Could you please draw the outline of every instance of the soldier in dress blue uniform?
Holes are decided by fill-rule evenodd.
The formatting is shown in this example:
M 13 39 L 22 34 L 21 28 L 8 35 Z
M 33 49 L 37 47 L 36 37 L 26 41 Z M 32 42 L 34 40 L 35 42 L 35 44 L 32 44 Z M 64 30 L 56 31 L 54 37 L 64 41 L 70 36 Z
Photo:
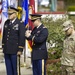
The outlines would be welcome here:
M 24 47 L 25 45 L 25 30 L 24 23 L 20 21 L 17 17 L 17 15 L 18 9 L 17 9 L 13 7 L 9 7 L 8 10 L 8 18 L 5 22 L 3 32 L 2 44 L 3 50 L 5 61 L 6 67 L 7 75 L 17 75 L 17 55 L 21 55 Z
M 46 75 L 46 71 L 45 67 L 46 61 L 48 57 L 47 49 L 46 46 L 46 42 L 48 35 L 48 31 L 46 27 L 41 23 L 41 15 L 39 14 L 31 14 L 31 21 L 32 21 L 34 25 L 34 30 L 33 28 L 32 32 L 29 30 L 26 31 L 25 36 L 28 40 L 32 40 L 33 42 L 31 55 L 32 63 L 33 71 L 33 75 Z

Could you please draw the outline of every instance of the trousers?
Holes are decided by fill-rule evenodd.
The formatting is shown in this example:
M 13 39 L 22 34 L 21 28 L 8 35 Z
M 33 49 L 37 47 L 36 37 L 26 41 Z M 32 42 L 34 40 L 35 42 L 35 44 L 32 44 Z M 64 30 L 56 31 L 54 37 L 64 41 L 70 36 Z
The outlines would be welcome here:
M 17 55 L 15 54 L 4 54 L 5 62 L 7 75 L 17 75 Z

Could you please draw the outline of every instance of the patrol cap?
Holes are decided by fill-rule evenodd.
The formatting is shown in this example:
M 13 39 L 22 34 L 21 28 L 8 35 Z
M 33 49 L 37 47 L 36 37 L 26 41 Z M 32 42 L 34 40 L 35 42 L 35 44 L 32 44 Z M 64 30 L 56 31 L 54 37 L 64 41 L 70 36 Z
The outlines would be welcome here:
M 31 21 L 34 21 L 41 18 L 42 15 L 40 14 L 30 14 L 31 18 Z
M 63 27 L 63 31 L 65 31 L 72 27 L 74 27 L 72 21 L 70 20 L 68 20 L 64 22 L 63 25 L 64 29 Z
M 8 9 L 8 13 L 18 12 L 19 10 L 16 8 L 9 6 Z

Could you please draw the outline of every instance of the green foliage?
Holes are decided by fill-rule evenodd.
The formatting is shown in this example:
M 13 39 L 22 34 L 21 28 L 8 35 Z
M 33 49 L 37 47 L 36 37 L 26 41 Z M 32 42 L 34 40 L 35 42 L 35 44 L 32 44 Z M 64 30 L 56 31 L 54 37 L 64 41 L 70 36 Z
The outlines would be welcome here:
M 75 0 L 64 0 L 65 9 L 66 11 L 68 7 L 71 6 L 75 6 Z
M 47 40 L 50 45 L 52 45 L 55 44 L 55 46 L 54 47 L 49 48 L 48 52 L 49 52 L 49 57 L 50 59 L 56 59 L 56 58 L 60 58 L 61 55 L 61 52 L 63 48 L 62 43 L 63 43 L 63 39 L 64 39 L 64 32 L 62 31 L 63 29 L 62 29 L 62 25 L 65 19 L 62 19 L 63 20 L 59 19 L 55 21 L 52 20 L 52 18 L 45 18 L 45 19 L 43 19 L 43 22 L 46 26 L 48 28 L 48 32 L 49 32 L 48 39 Z M 52 53 L 52 52 L 54 52 Z M 54 53 L 54 54 L 53 54 Z
M 68 12 L 71 11 L 75 11 L 75 6 L 69 6 L 67 10 Z
M 63 19 L 65 18 L 61 19 L 59 19 L 55 21 L 52 20 L 52 18 L 48 18 L 48 16 L 42 20 L 43 24 L 48 28 L 49 35 L 48 36 L 47 42 L 51 45 L 55 44 L 55 46 L 54 47 L 50 47 L 48 50 L 48 58 L 51 59 L 57 59 L 61 57 L 61 55 L 63 48 L 63 42 L 65 35 L 64 34 L 62 25 L 63 23 L 66 19 L 67 18 Z M 53 63 L 49 65 L 47 71 L 48 75 L 61 75 L 61 64 L 62 63 L 59 62 L 55 63 L 53 65 Z M 70 16 L 70 18 L 73 22 L 74 26 L 75 24 L 75 17 L 74 19 L 75 16 Z
M 50 47 L 48 50 L 48 55 L 49 59 L 57 59 L 61 57 L 61 55 L 63 47 L 64 31 L 63 33 L 62 25 L 63 23 L 66 19 L 62 18 L 64 19 L 59 19 L 55 21 L 52 20 L 52 18 L 47 18 L 47 17 L 43 19 L 43 23 L 48 29 L 49 34 L 48 37 L 47 42 L 51 45 L 55 44 L 55 46 L 54 47 Z M 56 73 L 59 73 L 57 75 L 62 75 L 60 73 L 61 71 L 60 66 L 61 68 L 60 64 L 61 65 L 59 61 L 58 63 L 49 65 L 48 69 L 47 70 L 48 75 L 56 75 Z
M 47 73 L 49 75 L 61 75 L 61 64 L 58 62 L 54 64 L 50 64 L 48 68 Z
M 64 0 L 66 6 L 73 5 L 75 5 L 75 0 Z

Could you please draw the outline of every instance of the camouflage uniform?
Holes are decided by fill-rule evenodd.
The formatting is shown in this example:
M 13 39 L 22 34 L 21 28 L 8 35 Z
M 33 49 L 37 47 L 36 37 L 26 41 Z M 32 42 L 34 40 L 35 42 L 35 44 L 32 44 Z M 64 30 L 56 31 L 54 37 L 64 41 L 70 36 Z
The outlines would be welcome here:
M 73 73 L 73 68 L 75 68 L 75 30 L 71 35 L 66 37 L 63 43 L 63 49 L 61 61 L 62 67 L 62 75 L 75 75 L 74 71 Z M 67 27 L 69 26 L 65 26 Z M 66 28 L 66 29 L 67 29 L 68 28 Z

